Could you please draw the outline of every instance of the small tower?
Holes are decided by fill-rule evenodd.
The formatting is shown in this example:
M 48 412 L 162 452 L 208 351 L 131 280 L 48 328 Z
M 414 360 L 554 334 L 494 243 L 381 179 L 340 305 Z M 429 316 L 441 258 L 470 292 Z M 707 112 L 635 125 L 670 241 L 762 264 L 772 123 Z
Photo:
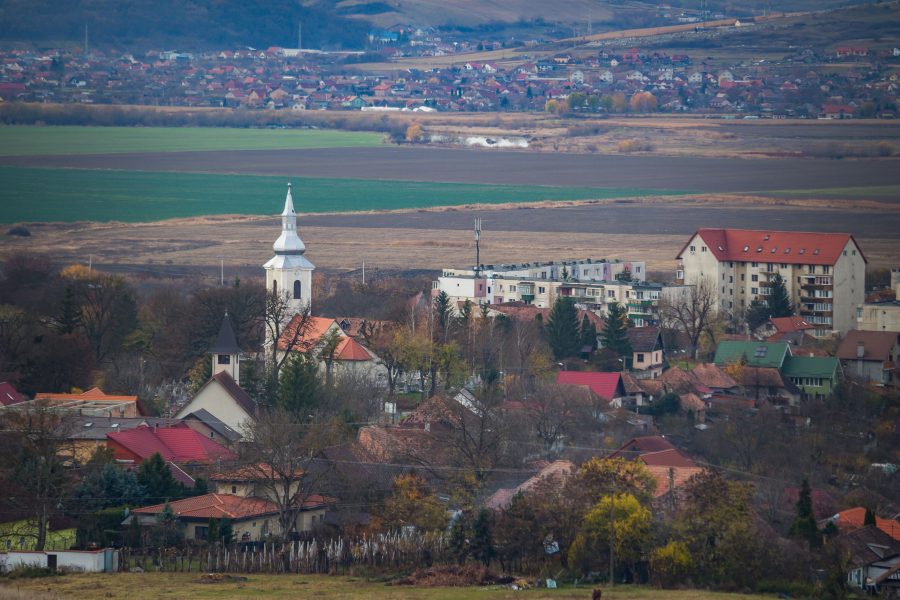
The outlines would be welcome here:
M 296 219 L 291 190 L 291 184 L 289 183 L 283 212 L 281 213 L 282 223 L 282 232 L 273 245 L 275 256 L 264 264 L 267 290 L 287 295 L 291 307 L 290 316 L 303 312 L 311 304 L 311 294 L 312 272 L 316 267 L 304 257 L 305 247 L 297 232 Z
M 240 379 L 239 358 L 241 350 L 237 343 L 234 331 L 226 310 L 224 318 L 217 337 L 216 341 L 211 350 L 212 356 L 212 375 L 214 376 L 221 372 L 227 372 L 238 385 L 240 385 Z

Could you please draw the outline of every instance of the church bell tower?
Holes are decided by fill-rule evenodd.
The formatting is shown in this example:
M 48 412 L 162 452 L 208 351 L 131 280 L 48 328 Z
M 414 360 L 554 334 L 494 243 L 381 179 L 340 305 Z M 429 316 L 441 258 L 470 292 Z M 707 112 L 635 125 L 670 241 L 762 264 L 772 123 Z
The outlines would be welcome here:
M 283 212 L 281 214 L 282 230 L 280 235 L 273 245 L 275 256 L 265 263 L 267 290 L 286 295 L 290 306 L 290 316 L 304 312 L 311 304 L 311 293 L 312 273 L 315 267 L 309 260 L 304 257 L 305 247 L 297 232 L 296 215 L 292 198 L 291 184 L 289 183 Z

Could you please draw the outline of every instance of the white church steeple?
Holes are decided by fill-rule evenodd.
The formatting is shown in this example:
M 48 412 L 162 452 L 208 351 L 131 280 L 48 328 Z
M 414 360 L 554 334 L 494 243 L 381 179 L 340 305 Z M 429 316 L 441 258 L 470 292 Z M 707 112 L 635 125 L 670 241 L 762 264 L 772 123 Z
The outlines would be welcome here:
M 281 214 L 282 232 L 273 245 L 275 256 L 264 264 L 267 289 L 287 296 L 291 306 L 291 315 L 302 312 L 310 305 L 312 272 L 316 267 L 303 256 L 306 248 L 297 231 L 296 218 L 290 182 L 289 184 L 283 212 Z

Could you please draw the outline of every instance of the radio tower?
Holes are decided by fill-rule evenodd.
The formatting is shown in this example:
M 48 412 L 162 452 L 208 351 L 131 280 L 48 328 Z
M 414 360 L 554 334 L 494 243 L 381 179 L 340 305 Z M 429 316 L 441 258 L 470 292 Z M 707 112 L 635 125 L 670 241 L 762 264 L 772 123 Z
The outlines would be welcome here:
M 480 239 L 482 228 L 482 222 L 481 218 L 476 217 L 474 223 L 474 228 L 476 247 L 476 255 L 475 272 L 476 276 L 479 274 L 481 269 L 480 264 Z

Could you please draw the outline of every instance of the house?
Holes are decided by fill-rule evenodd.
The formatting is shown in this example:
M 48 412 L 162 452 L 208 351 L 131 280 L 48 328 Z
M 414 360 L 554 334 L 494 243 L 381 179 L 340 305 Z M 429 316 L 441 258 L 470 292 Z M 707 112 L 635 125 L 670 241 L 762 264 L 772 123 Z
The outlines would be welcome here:
M 227 447 L 239 441 L 242 437 L 240 432 L 236 431 L 220 420 L 211 413 L 204 409 L 199 409 L 184 416 L 181 421 L 202 435 Z
M 792 315 L 787 317 L 774 317 L 769 319 L 754 332 L 762 338 L 768 338 L 774 335 L 792 333 L 805 332 L 814 330 L 816 327 L 801 317 Z
M 637 372 L 637 377 L 657 378 L 661 374 L 664 366 L 663 343 L 660 328 L 656 326 L 648 326 L 644 327 L 632 327 L 627 330 L 628 340 L 633 353 L 631 369 Z
M 591 372 L 569 371 L 560 371 L 557 375 L 556 383 L 562 385 L 569 385 L 584 386 L 588 388 L 598 397 L 606 401 L 613 407 L 621 407 L 622 399 L 626 395 L 620 372 Z
M 96 387 L 82 393 L 67 394 L 57 393 L 38 393 L 33 400 L 19 403 L 15 405 L 17 409 L 27 409 L 33 406 L 48 406 L 51 410 L 86 416 L 100 416 L 130 418 L 141 416 L 136 396 L 110 395 Z
M 0 408 L 9 406 L 20 403 L 27 399 L 21 394 L 8 382 L 0 382 Z
M 781 342 L 776 343 L 732 340 L 724 340 L 718 344 L 713 362 L 717 367 L 725 367 L 732 364 L 742 364 L 752 367 L 774 368 L 780 370 L 790 355 L 790 348 L 788 344 Z
M 75 416 L 69 423 L 67 429 L 67 439 L 69 446 L 66 450 L 67 454 L 78 464 L 83 464 L 91 458 L 98 448 L 107 448 L 107 434 L 130 430 L 140 426 L 153 427 L 166 427 L 174 425 L 178 422 L 168 418 L 144 417 L 124 418 L 99 416 Z
M 235 381 L 227 371 L 217 373 L 201 387 L 192 399 L 176 413 L 176 419 L 186 419 L 189 415 L 201 411 L 205 411 L 232 430 L 242 434 L 256 419 L 258 408 L 256 404 L 252 399 Z
M 835 357 L 801 356 L 787 356 L 780 373 L 801 390 L 801 399 L 820 399 L 831 395 L 842 378 L 843 372 L 839 359 Z
M 159 515 L 168 505 L 188 540 L 206 540 L 209 532 L 209 523 L 211 519 L 226 519 L 230 521 L 237 541 L 245 542 L 265 540 L 268 536 L 281 534 L 279 522 L 279 506 L 268 499 L 227 494 L 211 493 L 162 504 L 132 509 L 132 514 L 122 523 L 128 525 L 134 517 L 142 524 L 151 525 L 155 524 Z M 310 530 L 316 524 L 323 522 L 329 499 L 318 495 L 309 497 L 298 510 L 293 525 L 293 531 L 300 532 Z
M 857 589 L 871 595 L 895 596 L 900 587 L 900 543 L 876 527 L 866 526 L 840 535 L 836 540 L 847 554 L 849 559 L 847 578 L 848 587 Z
M 898 373 L 898 366 L 900 359 L 900 334 L 888 331 L 868 331 L 850 330 L 841 342 L 836 353 L 842 364 L 845 374 L 849 377 L 861 383 L 872 383 L 878 385 L 897 385 L 900 380 Z
M 697 284 L 703 281 L 714 290 L 718 312 L 726 314 L 743 314 L 753 300 L 764 301 L 771 291 L 771 281 L 776 273 L 781 276 L 790 299 L 800 316 L 815 327 L 813 333 L 816 338 L 847 331 L 856 326 L 856 307 L 863 303 L 866 259 L 853 236 L 846 233 L 821 233 L 765 230 L 699 229 L 689 239 L 677 256 L 679 263 L 676 278 L 687 284 Z
M 107 445 L 113 452 L 116 459 L 122 461 L 130 461 L 137 464 L 158 453 L 167 461 L 180 464 L 210 464 L 225 460 L 233 460 L 237 456 L 223 446 L 183 424 L 179 424 L 168 427 L 153 427 L 142 425 L 130 430 L 107 434 Z
M 285 327 L 278 341 L 278 351 L 282 353 L 292 351 L 308 353 L 317 358 L 322 372 L 331 370 L 335 377 L 339 377 L 343 374 L 354 375 L 364 377 L 379 385 L 384 383 L 386 376 L 383 365 L 376 355 L 347 333 L 335 319 L 329 318 L 305 316 L 298 314 Z
M 636 460 L 641 461 L 657 482 L 653 496 L 658 501 L 668 500 L 670 504 L 675 503 L 679 500 L 678 490 L 694 476 L 702 472 L 703 468 L 698 465 L 689 457 L 680 451 L 666 439 L 660 436 L 643 436 L 633 438 L 609 455 L 609 458 L 623 458 L 629 460 Z
M 555 484 L 561 485 L 576 470 L 574 463 L 568 460 L 556 460 L 541 468 L 539 472 L 514 488 L 500 488 L 488 497 L 483 505 L 490 510 L 499 511 L 507 509 L 515 496 L 519 494 L 527 494 L 540 483 L 551 481 Z

